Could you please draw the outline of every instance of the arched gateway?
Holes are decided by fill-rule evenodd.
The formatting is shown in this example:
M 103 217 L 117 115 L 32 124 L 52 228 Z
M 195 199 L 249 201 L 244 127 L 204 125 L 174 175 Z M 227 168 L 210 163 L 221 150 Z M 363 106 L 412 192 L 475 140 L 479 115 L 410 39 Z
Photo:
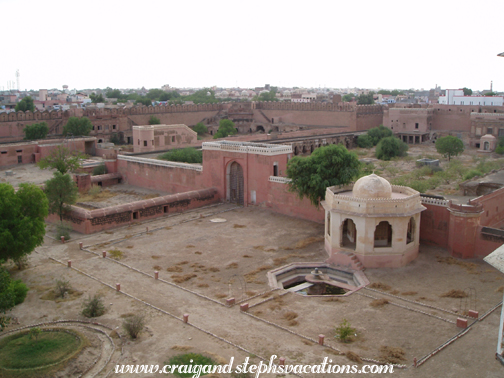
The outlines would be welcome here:
M 235 203 L 242 205 L 244 204 L 244 183 L 243 170 L 241 165 L 235 161 L 231 163 L 228 167 L 229 171 L 228 178 L 228 198 L 230 202 Z

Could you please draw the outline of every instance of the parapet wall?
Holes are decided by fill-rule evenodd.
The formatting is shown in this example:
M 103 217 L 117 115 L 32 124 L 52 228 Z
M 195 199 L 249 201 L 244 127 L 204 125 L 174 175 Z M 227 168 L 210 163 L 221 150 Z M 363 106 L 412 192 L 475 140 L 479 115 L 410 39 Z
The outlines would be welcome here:
M 71 206 L 71 211 L 63 216 L 64 220 L 71 223 L 74 230 L 86 234 L 102 231 L 109 229 L 127 225 L 135 222 L 139 222 L 169 214 L 181 212 L 218 202 L 219 199 L 216 188 L 205 189 L 158 197 L 151 199 L 134 202 L 122 205 L 93 210 L 88 210 L 75 206 Z M 59 222 L 59 216 L 52 214 L 46 219 L 50 222 L 56 223 Z

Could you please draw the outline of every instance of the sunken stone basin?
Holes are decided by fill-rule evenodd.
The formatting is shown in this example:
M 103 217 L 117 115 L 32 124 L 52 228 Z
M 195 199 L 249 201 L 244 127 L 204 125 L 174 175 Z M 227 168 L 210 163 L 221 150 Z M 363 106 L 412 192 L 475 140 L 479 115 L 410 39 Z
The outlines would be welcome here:
M 277 288 L 287 290 L 300 295 L 316 296 L 323 295 L 349 295 L 370 283 L 362 271 L 353 271 L 335 267 L 325 263 L 292 263 L 268 272 L 268 279 L 271 288 Z

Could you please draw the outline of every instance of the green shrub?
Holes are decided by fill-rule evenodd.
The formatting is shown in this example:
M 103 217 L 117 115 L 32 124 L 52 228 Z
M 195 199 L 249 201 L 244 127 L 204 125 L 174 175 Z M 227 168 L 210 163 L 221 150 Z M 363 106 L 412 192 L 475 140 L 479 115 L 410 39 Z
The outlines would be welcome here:
M 92 174 L 93 176 L 107 174 L 108 172 L 108 170 L 105 164 L 100 164 L 93 169 Z
M 347 342 L 350 336 L 356 332 L 356 329 L 352 328 L 349 322 L 345 319 L 343 319 L 339 326 L 335 328 L 335 337 L 344 342 Z
M 105 312 L 105 307 L 102 299 L 100 295 L 95 294 L 93 297 L 89 297 L 88 299 L 84 301 L 82 313 L 85 317 L 91 318 L 98 317 L 104 314 Z
M 65 236 L 64 237 L 66 241 L 71 239 L 70 232 L 73 230 L 72 225 L 66 222 L 62 222 L 56 226 L 56 239 L 59 240 L 61 239 L 61 236 Z
M 183 148 L 185 149 L 180 149 L 166 152 L 158 157 L 159 159 L 171 161 L 190 163 L 202 163 L 202 150 L 198 150 L 193 148 Z
M 393 136 L 392 136 L 381 139 L 376 148 L 376 152 L 375 153 L 377 158 L 383 160 L 389 160 L 394 157 L 399 157 L 406 156 L 408 148 L 408 145 L 397 138 Z
M 145 316 L 143 315 L 135 315 L 128 317 L 124 320 L 122 324 L 123 328 L 132 339 L 136 339 L 145 326 Z
M 504 155 L 504 146 L 498 146 L 495 151 L 497 154 Z
M 39 327 L 32 327 L 34 328 L 30 328 L 29 335 L 29 339 L 35 338 L 33 339 L 37 340 L 39 335 L 42 331 Z
M 150 116 L 149 121 L 149 125 L 156 125 L 161 123 L 160 119 L 154 116 Z
M 64 298 L 67 292 L 69 292 L 71 290 L 71 286 L 68 280 L 56 280 L 55 287 L 55 289 L 54 290 L 57 297 Z
M 15 296 L 15 305 L 17 305 L 24 302 L 25 299 L 28 291 L 29 290 L 27 286 L 20 280 L 13 280 L 15 281 L 11 281 L 10 287 L 13 291 Z
M 390 137 L 394 134 L 392 132 L 389 128 L 382 126 L 384 125 L 378 125 L 380 126 L 367 130 L 367 135 L 371 138 L 373 145 L 377 145 L 381 139 L 385 138 Z
M 208 129 L 203 123 L 199 122 L 193 127 L 193 131 L 194 131 L 200 136 L 202 136 L 208 132 Z
M 373 147 L 373 139 L 367 134 L 363 134 L 365 135 L 360 135 L 357 139 L 357 145 L 361 148 L 369 148 Z
M 189 366 L 200 365 L 202 366 L 209 365 L 213 366 L 215 363 L 211 358 L 195 353 L 188 353 L 171 357 L 167 364 L 172 365 L 185 365 Z M 172 373 L 180 378 L 192 377 L 194 375 L 191 373 L 180 373 L 176 370 Z M 205 375 L 203 372 L 201 375 Z
M 477 176 L 481 177 L 481 176 L 485 175 L 482 172 L 476 169 L 472 169 L 464 175 L 464 180 L 468 180 L 473 178 Z
M 110 143 L 114 143 L 115 145 L 120 144 L 121 144 L 121 141 L 117 133 L 113 133 L 109 140 Z

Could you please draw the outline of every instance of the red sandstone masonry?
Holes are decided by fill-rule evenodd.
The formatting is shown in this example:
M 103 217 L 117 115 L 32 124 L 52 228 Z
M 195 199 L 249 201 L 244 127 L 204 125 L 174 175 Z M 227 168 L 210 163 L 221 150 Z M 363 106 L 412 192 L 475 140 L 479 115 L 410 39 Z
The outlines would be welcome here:
M 88 210 L 74 206 L 71 207 L 72 211 L 64 216 L 64 220 L 69 221 L 72 225 L 74 230 L 86 234 L 97 232 L 113 228 L 170 214 L 184 211 L 208 205 L 219 201 L 216 188 L 210 188 L 201 190 L 182 193 L 175 195 L 169 195 L 122 205 L 93 210 Z M 46 219 L 50 222 L 59 222 L 59 218 L 56 214 L 52 214 Z

